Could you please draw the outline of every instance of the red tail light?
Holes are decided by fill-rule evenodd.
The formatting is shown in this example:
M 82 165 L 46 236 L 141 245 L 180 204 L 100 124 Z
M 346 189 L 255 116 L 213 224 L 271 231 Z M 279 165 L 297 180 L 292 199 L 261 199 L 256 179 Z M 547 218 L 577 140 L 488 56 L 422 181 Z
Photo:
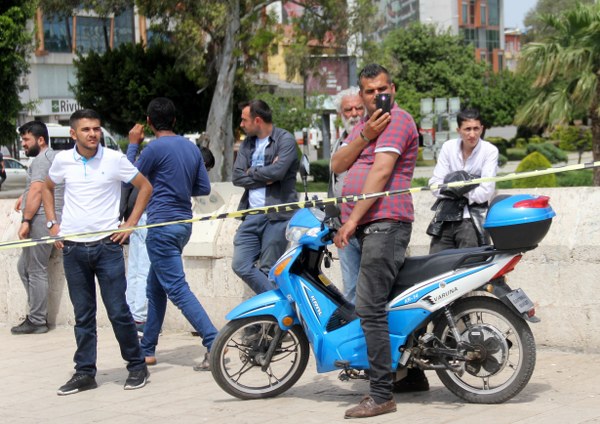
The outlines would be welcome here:
M 516 267 L 517 263 L 521 260 L 522 256 L 520 253 L 519 255 L 517 255 L 513 258 L 501 269 L 492 278 L 492 280 L 501 277 L 506 274 L 512 271 Z
M 548 208 L 550 198 L 547 196 L 538 196 L 538 197 L 531 199 L 524 200 L 514 203 L 513 208 Z

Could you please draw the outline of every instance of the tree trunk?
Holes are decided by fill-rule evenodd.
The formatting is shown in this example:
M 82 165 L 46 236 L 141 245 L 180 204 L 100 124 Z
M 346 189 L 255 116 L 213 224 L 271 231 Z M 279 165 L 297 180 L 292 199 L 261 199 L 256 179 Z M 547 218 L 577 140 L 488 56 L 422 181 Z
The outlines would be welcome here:
M 220 54 L 217 63 L 218 76 L 214 93 L 212 100 L 207 122 L 207 132 L 210 142 L 209 146 L 215 158 L 215 165 L 211 172 L 211 181 L 230 181 L 232 176 L 234 138 L 232 124 L 234 80 L 237 66 L 237 60 L 234 53 L 236 38 L 240 28 L 240 13 L 239 0 L 229 0 L 229 17 Z
M 593 161 L 595 162 L 600 161 L 600 117 L 598 110 L 600 99 L 600 78 L 598 78 L 596 88 L 596 96 L 592 102 L 590 114 L 591 122 L 592 137 L 592 141 Z M 593 185 L 596 186 L 600 186 L 600 167 L 594 168 Z

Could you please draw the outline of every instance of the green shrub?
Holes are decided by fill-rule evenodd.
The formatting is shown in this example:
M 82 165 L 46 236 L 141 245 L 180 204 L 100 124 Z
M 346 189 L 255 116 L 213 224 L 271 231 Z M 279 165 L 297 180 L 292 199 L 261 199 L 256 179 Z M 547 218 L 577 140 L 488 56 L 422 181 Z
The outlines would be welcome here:
M 505 155 L 501 154 L 499 154 L 498 159 L 498 166 L 501 167 L 502 167 L 507 163 L 508 159 Z
M 425 177 L 416 177 L 412 179 L 411 183 L 411 187 L 421 187 L 428 186 L 429 180 L 429 178 Z
M 528 144 L 538 144 L 545 143 L 547 140 L 544 138 L 538 135 L 534 135 L 528 139 Z
M 313 176 L 313 181 L 318 182 L 328 182 L 330 173 L 329 168 L 329 160 L 325 159 L 319 159 L 321 160 L 314 161 L 310 163 L 310 175 Z
M 545 156 L 538 152 L 534 151 L 525 157 L 517 167 L 516 172 L 523 172 L 546 169 L 551 167 L 551 163 Z M 556 187 L 556 174 L 548 174 L 534 177 L 512 180 L 512 188 L 550 187 Z
M 506 155 L 506 151 L 509 146 L 509 142 L 505 139 L 501 137 L 487 137 L 485 140 L 491 143 L 498 148 L 499 152 L 504 155 Z
M 518 148 L 525 148 L 527 145 L 527 139 L 520 137 L 515 139 L 515 147 Z
M 589 186 L 593 186 L 593 170 L 589 169 L 584 169 L 586 170 L 581 170 L 564 172 L 555 174 L 557 179 L 557 183 L 559 187 L 570 187 Z
M 554 138 L 558 140 L 560 148 L 566 151 L 589 151 L 592 147 L 592 135 L 591 130 L 592 129 L 574 126 L 557 126 L 552 135 Z
M 520 161 L 526 157 L 527 153 L 525 148 L 508 148 L 506 154 L 508 160 L 513 161 Z
M 528 154 L 537 151 L 543 155 L 553 164 L 561 162 L 568 162 L 568 157 L 566 153 L 557 147 L 550 143 L 543 143 L 541 144 L 529 144 L 526 150 Z

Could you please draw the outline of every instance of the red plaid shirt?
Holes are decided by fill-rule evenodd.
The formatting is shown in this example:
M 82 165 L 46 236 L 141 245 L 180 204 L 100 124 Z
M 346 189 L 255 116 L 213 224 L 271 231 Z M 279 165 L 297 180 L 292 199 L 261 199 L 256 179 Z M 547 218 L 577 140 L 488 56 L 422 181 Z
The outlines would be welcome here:
M 410 187 L 418 152 L 418 132 L 413 118 L 405 111 L 394 104 L 391 113 L 392 119 L 384 131 L 373 141 L 366 146 L 349 170 L 345 178 L 342 192 L 344 196 L 354 194 L 363 194 L 362 189 L 375 158 L 375 153 L 391 151 L 399 154 L 392 174 L 382 191 L 405 189 Z M 362 218 L 359 223 L 361 225 L 381 219 L 390 219 L 407 222 L 414 222 L 414 211 L 411 193 L 379 198 Z M 346 140 L 348 144 L 358 138 L 369 117 L 364 117 L 362 121 L 356 125 Z M 343 203 L 342 208 L 342 221 L 346 222 L 356 203 Z

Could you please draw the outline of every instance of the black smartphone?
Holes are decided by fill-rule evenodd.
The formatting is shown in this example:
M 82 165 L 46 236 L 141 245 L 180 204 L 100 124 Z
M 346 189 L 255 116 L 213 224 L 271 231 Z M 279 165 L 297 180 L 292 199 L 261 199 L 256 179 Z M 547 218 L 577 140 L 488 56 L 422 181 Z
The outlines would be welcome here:
M 382 109 L 382 113 L 390 113 L 391 109 L 391 97 L 389 93 L 380 93 L 376 95 L 376 106 L 378 109 Z

